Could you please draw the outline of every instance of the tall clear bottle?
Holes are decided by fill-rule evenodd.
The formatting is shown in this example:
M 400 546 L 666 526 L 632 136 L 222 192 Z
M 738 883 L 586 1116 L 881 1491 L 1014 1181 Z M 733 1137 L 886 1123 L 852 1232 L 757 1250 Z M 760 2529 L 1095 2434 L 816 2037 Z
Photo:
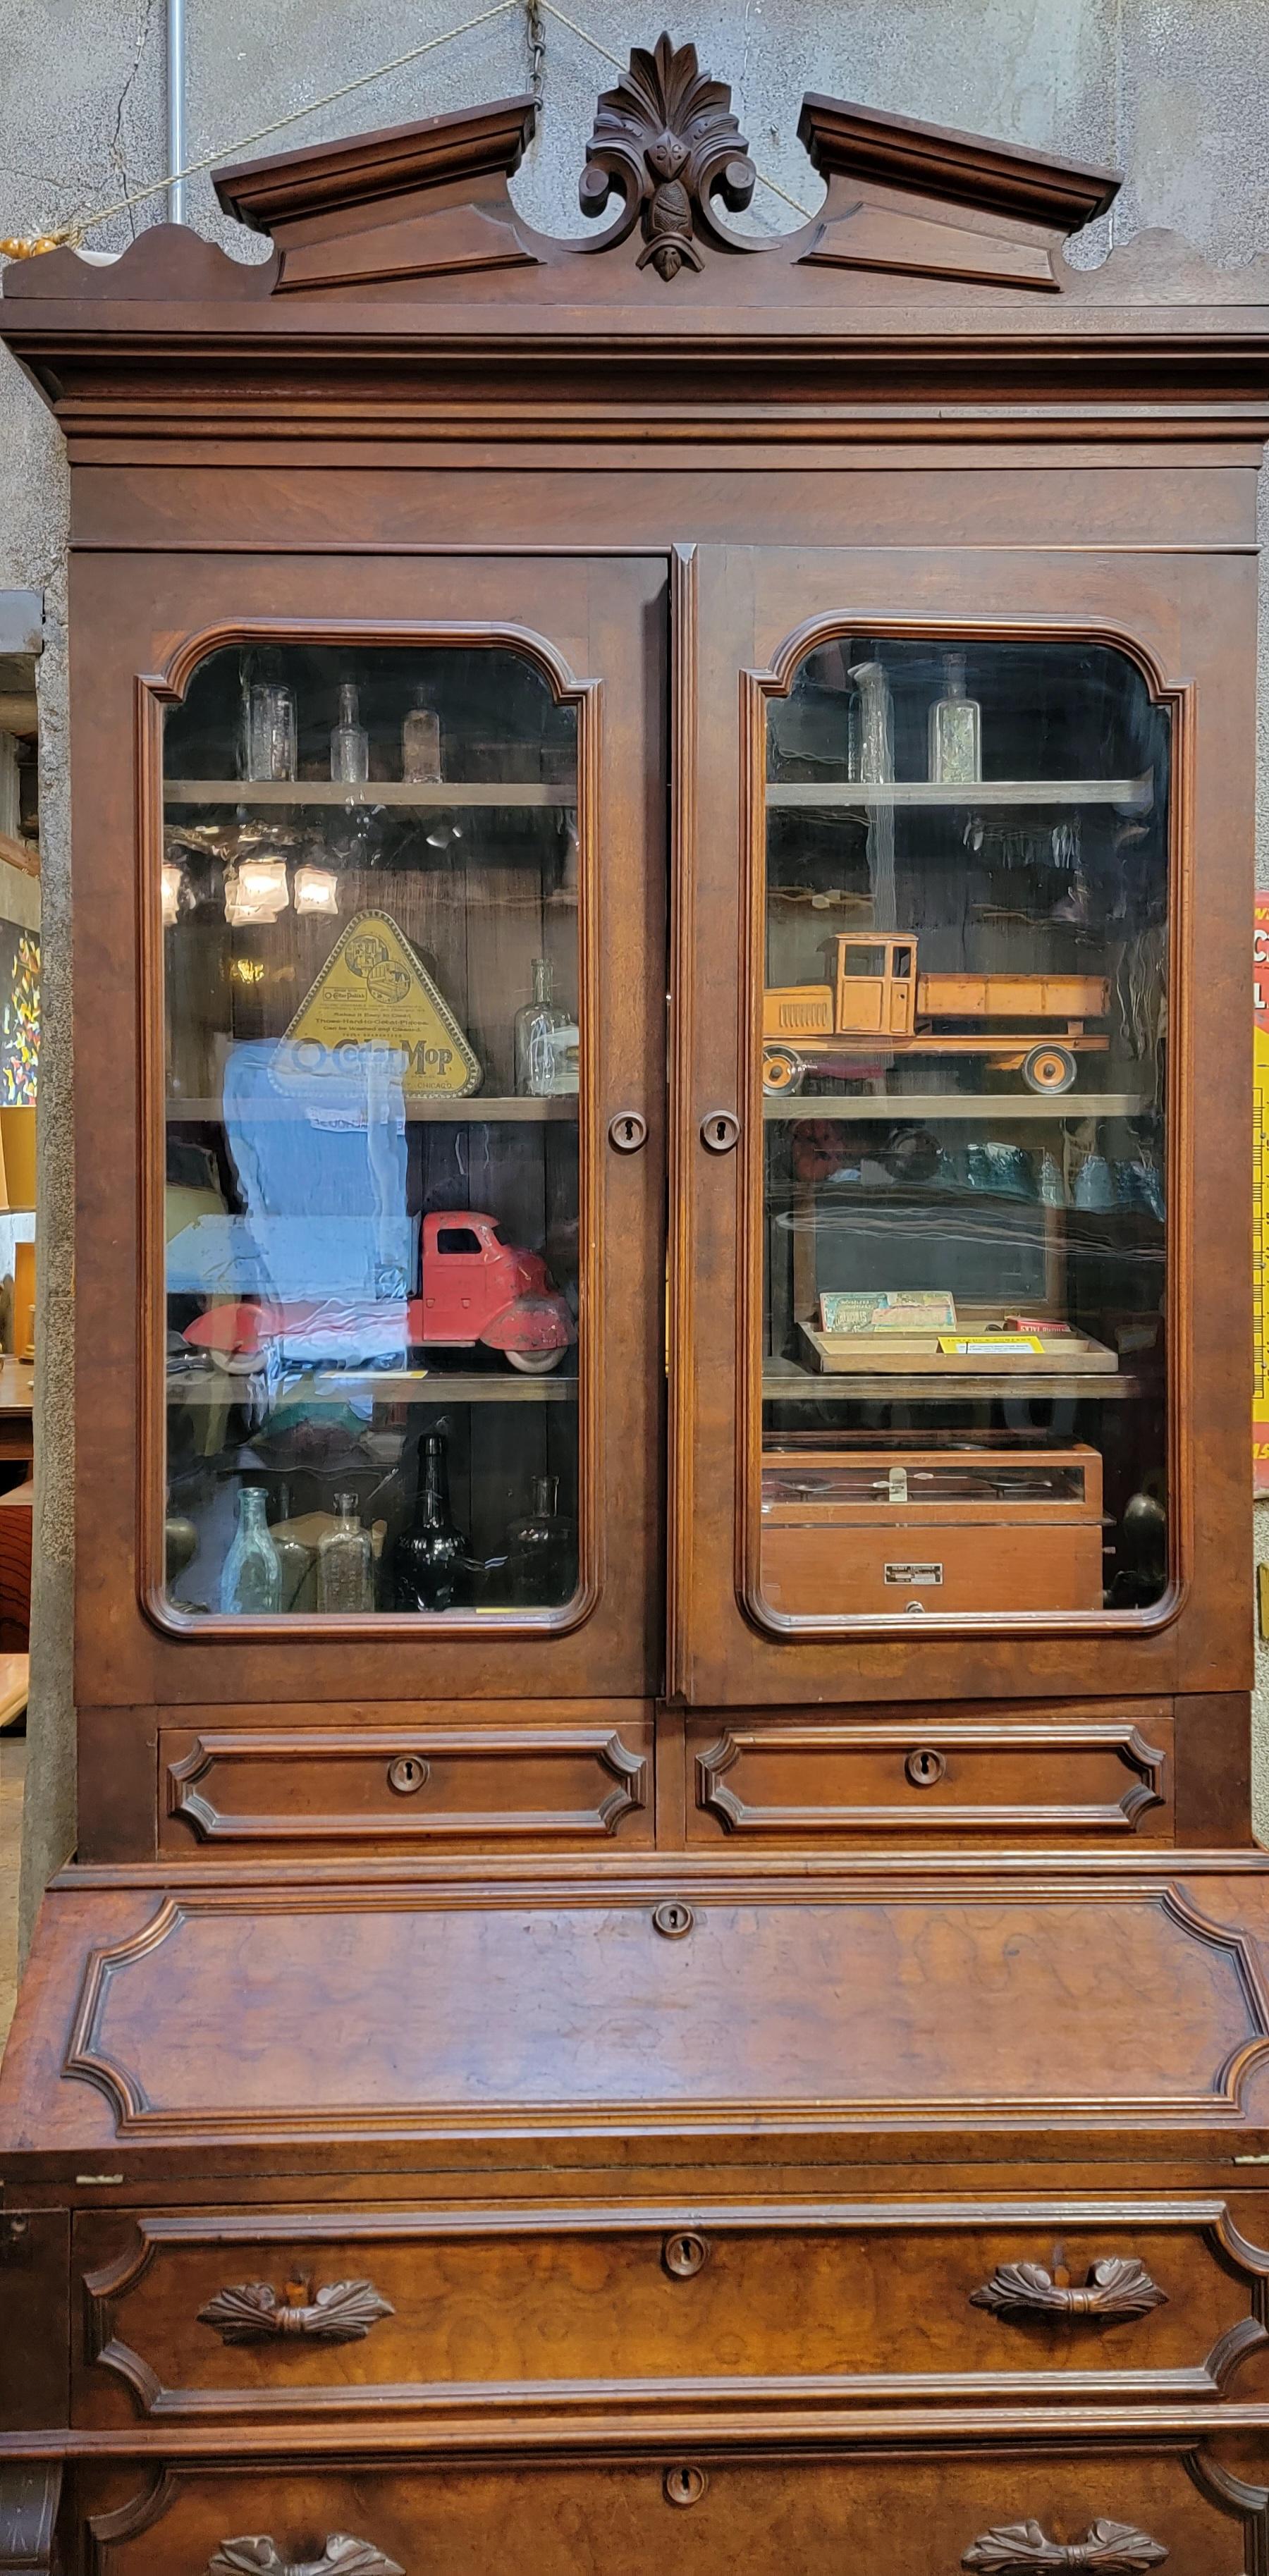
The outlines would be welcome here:
M 420 1443 L 420 1474 L 413 1524 L 397 1538 L 393 1563 L 394 1608 L 407 1612 L 441 1612 L 469 1607 L 472 1599 L 472 1566 L 469 1541 L 455 1520 L 450 1505 L 446 1440 L 442 1432 L 425 1433 Z
M 578 1088 L 569 1060 L 569 1049 L 564 1033 L 573 1028 L 569 1013 L 554 1002 L 552 962 L 541 957 L 532 960 L 532 999 L 517 1010 L 514 1023 L 514 1078 L 517 1095 L 538 1097 L 559 1096 Z
M 427 689 L 421 685 L 415 690 L 415 703 L 405 717 L 402 728 L 402 776 L 404 781 L 415 783 L 439 783 L 442 777 L 440 720 L 438 713 L 430 702 Z
M 319 1539 L 317 1555 L 318 1611 L 329 1614 L 354 1614 L 374 1609 L 373 1547 L 371 1537 L 360 1522 L 356 1494 L 343 1492 L 335 1496 L 336 1526 Z
M 962 654 L 949 654 L 946 663 L 945 695 L 930 706 L 928 725 L 930 781 L 954 785 L 978 783 L 981 779 L 981 718 L 979 704 L 965 695 L 966 662 Z
M 220 1589 L 221 1613 L 240 1616 L 276 1612 L 281 1608 L 282 1588 L 281 1562 L 266 1521 L 266 1495 L 263 1487 L 243 1485 L 238 1494 L 238 1526 L 223 1564 Z
M 357 686 L 345 682 L 339 689 L 339 721 L 332 730 L 330 750 L 331 776 L 333 780 L 355 783 L 367 780 L 369 773 L 369 746 L 367 733 L 360 722 Z

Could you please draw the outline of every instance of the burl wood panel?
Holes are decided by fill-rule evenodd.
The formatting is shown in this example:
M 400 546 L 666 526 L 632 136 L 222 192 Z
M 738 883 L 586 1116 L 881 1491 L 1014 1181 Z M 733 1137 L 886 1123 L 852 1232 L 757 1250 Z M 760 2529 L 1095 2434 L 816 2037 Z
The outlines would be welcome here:
M 649 1724 L 487 1727 L 460 1723 L 455 1723 L 356 1729 L 341 1737 L 328 1730 L 167 1730 L 159 1740 L 164 1793 L 159 1842 L 164 1849 L 306 1843 L 380 1847 L 423 1844 L 529 1848 L 651 1840 L 651 1729 Z
M 496 1906 L 397 1888 L 187 1894 L 163 1900 L 142 1931 L 89 1961 L 64 2067 L 105 2094 L 122 2137 L 300 2137 L 325 2130 L 363 2136 L 440 2127 L 648 2123 L 748 2125 L 767 2108 L 796 2123 L 880 2126 L 889 2118 L 947 2124 L 1041 2114 L 1049 2125 L 1157 2120 L 1237 2126 L 1269 2051 L 1269 2015 L 1252 1949 L 1168 1890 L 1127 1883 L 1092 1893 L 916 1892 L 738 1903 L 684 1890 L 675 1901 L 521 1901 L 510 1893 Z
M 139 2413 L 174 2420 L 444 2404 L 460 2393 L 491 2408 L 530 2402 L 648 2404 L 671 2394 L 705 2408 L 712 2396 L 777 2408 L 807 2401 L 1171 2401 L 1228 2394 L 1246 2359 L 1269 2342 L 1262 2319 L 1269 2254 L 1247 2245 L 1222 2202 L 886 2206 L 704 2204 L 697 2200 L 651 2208 L 450 2209 L 406 2215 L 354 2210 L 79 2219 L 74 2267 L 86 2307 L 86 2351 L 75 2367 L 74 2422 L 122 2425 Z
M 1144 2453 L 1124 2446 L 1025 2450 L 1015 2446 L 970 2454 L 735 2459 L 692 2450 L 582 2465 L 559 2463 L 384 2469 L 315 2463 L 296 2469 L 174 2467 L 162 2482 L 139 2479 L 133 2500 L 94 2523 L 102 2576 L 194 2576 L 229 2537 L 268 2533 L 285 2563 L 321 2561 L 328 2534 L 348 2533 L 408 2575 L 578 2576 L 578 2568 L 634 2576 L 671 2566 L 688 2576 L 833 2576 L 858 2567 L 875 2576 L 955 2576 L 962 2565 L 1008 2567 L 1010 2559 L 966 2558 L 986 2534 L 1034 2519 L 1047 2540 L 1069 2548 L 1102 2519 L 1154 2546 L 1146 2556 L 1048 2559 L 1049 2566 L 1099 2564 L 1124 2576 L 1166 2562 L 1168 2576 L 1243 2576 L 1264 2542 L 1265 2489 L 1236 2483 L 1176 2448 Z
M 688 1722 L 688 1842 L 822 1847 L 839 1839 L 959 1837 L 981 1832 L 1054 1841 L 1074 1835 L 1093 1843 L 1172 1840 L 1171 1721 L 1150 1705 L 1087 1717 L 1054 1710 L 1038 1723 L 1022 1719 L 970 1721 L 936 1710 L 883 1720 L 833 1719 L 814 1711 L 747 1721 L 724 1712 Z

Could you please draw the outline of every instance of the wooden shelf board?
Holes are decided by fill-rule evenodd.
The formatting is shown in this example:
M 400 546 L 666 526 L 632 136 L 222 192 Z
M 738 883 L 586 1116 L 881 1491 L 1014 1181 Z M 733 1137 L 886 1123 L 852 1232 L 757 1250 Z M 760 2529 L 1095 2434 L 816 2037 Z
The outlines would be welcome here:
M 310 1379 L 287 1384 L 277 1395 L 275 1410 L 303 1398 L 332 1405 L 370 1394 L 376 1403 L 432 1405 L 481 1403 L 565 1403 L 577 1397 L 579 1381 L 575 1376 L 526 1377 L 507 1368 L 505 1374 L 448 1373 L 435 1370 L 317 1370 Z M 213 1375 L 178 1375 L 167 1380 L 168 1400 L 205 1408 L 243 1399 L 249 1380 L 218 1371 Z
M 763 1402 L 812 1403 L 887 1399 L 908 1402 L 941 1403 L 1001 1397 L 1056 1400 L 1071 1397 L 1121 1400 L 1141 1392 L 1140 1380 L 1120 1374 L 1074 1373 L 1067 1375 L 1034 1375 L 1011 1372 L 960 1373 L 946 1377 L 928 1372 L 901 1374 L 867 1371 L 849 1375 L 810 1372 L 789 1361 L 769 1361 L 763 1369 Z
M 420 811 L 466 807 L 502 807 L 575 808 L 578 800 L 577 785 L 524 781 L 447 781 L 434 783 L 370 780 L 355 786 L 332 780 L 260 781 L 175 778 L 164 781 L 164 805 L 322 807 L 352 810 L 388 807 Z
M 968 785 L 917 780 L 769 782 L 765 791 L 769 808 L 818 808 L 865 811 L 880 807 L 902 807 L 934 809 L 1064 805 L 1109 806 L 1136 813 L 1149 811 L 1153 803 L 1153 777 L 1150 773 L 1134 779 L 981 781 Z
M 406 1124 L 527 1123 L 576 1123 L 579 1102 L 576 1094 L 546 1098 L 487 1095 L 453 1100 L 445 1099 L 412 1102 L 405 1110 Z M 320 1115 L 322 1104 L 316 1082 L 311 1100 L 297 1095 L 295 1101 L 254 1099 L 243 1107 L 247 1122 L 303 1119 L 310 1108 Z M 167 1124 L 219 1122 L 223 1119 L 223 1101 L 209 1097 L 167 1101 Z
M 849 1121 L 946 1120 L 960 1122 L 1019 1122 L 1137 1117 L 1153 1105 L 1146 1095 L 1130 1093 L 1039 1095 L 1024 1092 L 1018 1095 L 961 1095 L 929 1094 L 848 1096 L 825 1094 L 763 1095 L 764 1122 L 790 1122 L 808 1116 L 824 1116 Z

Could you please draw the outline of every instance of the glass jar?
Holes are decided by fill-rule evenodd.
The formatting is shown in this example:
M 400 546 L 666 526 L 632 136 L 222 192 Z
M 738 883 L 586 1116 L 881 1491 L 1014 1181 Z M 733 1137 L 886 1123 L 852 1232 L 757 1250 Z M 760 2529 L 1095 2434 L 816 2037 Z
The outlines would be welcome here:
M 411 783 L 439 783 L 442 777 L 440 721 L 438 713 L 430 703 L 426 687 L 416 688 L 414 705 L 405 717 L 402 728 L 402 779 Z

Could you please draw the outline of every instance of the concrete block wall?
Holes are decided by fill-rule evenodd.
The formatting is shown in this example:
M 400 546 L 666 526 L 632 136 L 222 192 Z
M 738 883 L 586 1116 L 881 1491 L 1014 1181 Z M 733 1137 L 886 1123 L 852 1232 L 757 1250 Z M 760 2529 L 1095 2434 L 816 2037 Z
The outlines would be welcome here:
M 1126 181 L 1111 215 L 1088 233 L 1077 256 L 1092 261 L 1145 226 L 1174 226 L 1217 263 L 1236 265 L 1269 248 L 1269 96 L 1263 80 L 1264 0 L 692 0 L 670 31 L 696 43 L 703 66 L 732 83 L 734 107 L 769 186 L 758 188 L 753 222 L 774 231 L 794 224 L 822 193 L 795 137 L 801 95 L 812 88 L 1120 168 Z M 40 667 L 45 1010 L 42 1069 L 37 1521 L 30 1807 L 23 1913 L 28 1926 L 42 1880 L 74 1845 L 74 1797 L 69 1634 L 73 1436 L 68 1387 L 54 1357 L 67 1349 L 71 1317 L 70 793 L 64 633 L 66 478 L 60 442 L 44 409 L 9 358 L 0 353 L 0 584 L 43 589 L 50 631 Z M 6 107 L 0 149 L 0 234 L 32 232 L 106 206 L 165 174 L 165 21 L 162 0 L 0 0 Z M 261 129 L 477 13 L 471 0 L 269 0 L 188 0 L 187 158 L 232 157 Z M 528 85 L 527 20 L 516 7 L 294 123 L 255 149 L 279 149 L 513 93 Z M 544 121 L 514 192 L 527 217 L 549 230 L 583 230 L 575 193 L 596 94 L 614 75 L 599 51 L 547 14 Z M 662 0 L 570 0 L 568 15 L 619 60 L 660 33 Z M 187 219 L 249 259 L 266 247 L 221 216 L 205 173 L 189 181 Z M 1258 1815 L 1269 1840 L 1269 1661 L 1262 1655 L 1256 1714 Z M 1269 648 L 1261 697 L 1260 880 L 1269 888 Z M 91 247 L 116 249 L 164 207 L 158 197 L 91 232 Z M 1257 1543 L 1269 1554 L 1269 1510 Z

